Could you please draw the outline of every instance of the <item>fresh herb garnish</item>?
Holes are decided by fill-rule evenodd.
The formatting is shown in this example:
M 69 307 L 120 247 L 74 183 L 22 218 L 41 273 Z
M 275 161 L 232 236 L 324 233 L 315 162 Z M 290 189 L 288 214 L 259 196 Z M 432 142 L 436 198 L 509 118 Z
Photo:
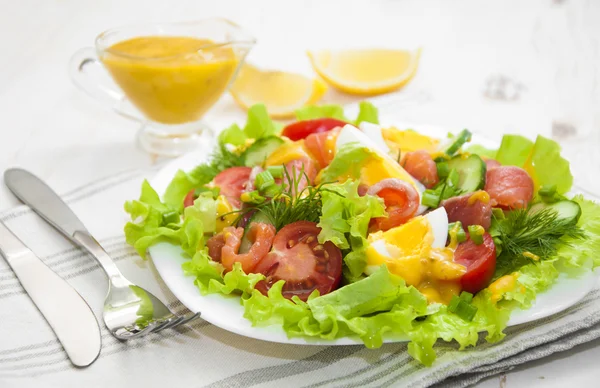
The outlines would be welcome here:
M 323 183 L 316 186 L 307 186 L 300 190 L 301 181 L 308 182 L 308 178 L 303 168 L 299 171 L 292 169 L 291 174 L 285 167 L 283 170 L 283 181 L 281 185 L 274 185 L 269 187 L 277 187 L 276 191 L 270 193 L 271 197 L 264 198 L 262 201 L 254 203 L 252 207 L 240 210 L 240 219 L 249 212 L 259 211 L 268 218 L 269 222 L 275 226 L 276 230 L 280 230 L 283 226 L 298 221 L 309 221 L 318 223 L 322 212 L 322 205 L 321 192 L 328 191 L 327 187 L 328 183 Z
M 433 208 L 437 208 L 443 200 L 460 195 L 463 192 L 458 187 L 460 177 L 458 172 L 455 168 L 448 171 L 447 176 L 443 179 L 432 189 L 425 190 L 423 194 L 421 203 L 425 206 Z
M 502 251 L 498 257 L 495 278 L 514 271 L 536 259 L 542 260 L 551 258 L 555 256 L 560 246 L 569 245 L 563 238 L 579 239 L 586 238 L 583 230 L 569 220 L 560 219 L 556 211 L 550 208 L 534 212 L 529 209 L 517 209 L 507 213 L 504 218 L 493 215 L 492 225 L 489 232 L 494 238 L 497 249 Z
M 244 166 L 244 159 L 242 155 L 228 149 L 224 144 L 220 144 L 218 149 L 211 156 L 209 163 L 199 165 L 187 174 L 196 180 L 199 187 L 212 181 L 216 175 L 228 168 L 240 166 Z

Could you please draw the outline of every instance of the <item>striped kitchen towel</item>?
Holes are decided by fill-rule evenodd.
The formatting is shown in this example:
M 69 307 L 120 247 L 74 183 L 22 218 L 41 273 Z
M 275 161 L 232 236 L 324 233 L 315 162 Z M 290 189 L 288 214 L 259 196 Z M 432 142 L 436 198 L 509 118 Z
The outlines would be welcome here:
M 494 345 L 481 341 L 479 346 L 459 352 L 455 343 L 441 343 L 437 345 L 438 359 L 430 368 L 422 367 L 408 355 L 404 343 L 386 344 L 373 351 L 362 346 L 306 346 L 271 343 L 239 336 L 228 332 L 199 319 L 184 327 L 150 335 L 138 340 L 123 342 L 115 340 L 101 324 L 103 347 L 99 358 L 90 368 L 78 369 L 71 365 L 55 336 L 34 306 L 5 262 L 0 260 L 0 360 L 0 387 L 147 387 L 175 385 L 185 387 L 352 387 L 389 386 L 422 387 L 437 384 L 456 387 L 472 384 L 484 377 L 508 370 L 516 365 L 567 349 L 600 336 L 600 291 L 595 290 L 573 308 L 546 319 L 509 328 L 505 340 Z M 143 261 L 125 242 L 122 230 L 127 218 L 122 209 L 125 200 L 137 197 L 142 179 L 156 173 L 155 169 L 128 172 L 98 181 L 67 193 L 63 197 L 114 259 L 127 277 L 166 301 L 175 312 L 184 313 L 187 309 L 178 302 L 161 281 L 150 262 Z M 1 213 L 0 218 L 54 270 L 76 288 L 92 307 L 100 321 L 107 284 L 104 274 L 93 259 L 62 237 L 24 205 Z

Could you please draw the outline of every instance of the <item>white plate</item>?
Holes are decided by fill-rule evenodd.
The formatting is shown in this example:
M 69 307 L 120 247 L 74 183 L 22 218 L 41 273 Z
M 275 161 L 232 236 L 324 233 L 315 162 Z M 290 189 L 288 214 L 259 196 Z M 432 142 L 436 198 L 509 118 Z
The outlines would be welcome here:
M 167 243 L 160 243 L 150 248 L 150 254 L 158 272 L 166 284 L 178 299 L 193 312 L 201 312 L 203 319 L 219 327 L 234 333 L 253 338 L 274 342 L 297 344 L 336 345 L 363 344 L 358 338 L 342 338 L 335 340 L 315 340 L 307 338 L 289 338 L 280 326 L 252 327 L 250 322 L 243 317 L 244 310 L 237 296 L 226 296 L 215 294 L 203 296 L 194 284 L 194 278 L 184 276 L 181 265 L 184 261 L 180 247 Z M 535 304 L 528 310 L 517 310 L 512 313 L 508 326 L 517 325 L 550 316 L 573 306 L 592 290 L 597 282 L 597 278 L 590 270 L 575 276 L 561 273 L 555 284 L 547 291 L 538 295 Z M 205 150 L 175 160 L 163 168 L 150 183 L 160 193 L 164 191 L 172 178 L 179 169 L 190 170 L 199 164 L 206 161 L 210 153 Z M 444 138 L 448 131 L 439 127 L 424 125 L 400 124 L 396 123 L 395 126 L 401 128 L 412 128 L 423 134 Z M 487 139 L 474 135 L 472 143 L 494 148 L 498 146 Z M 400 337 L 386 337 L 385 342 L 398 342 L 406 340 Z

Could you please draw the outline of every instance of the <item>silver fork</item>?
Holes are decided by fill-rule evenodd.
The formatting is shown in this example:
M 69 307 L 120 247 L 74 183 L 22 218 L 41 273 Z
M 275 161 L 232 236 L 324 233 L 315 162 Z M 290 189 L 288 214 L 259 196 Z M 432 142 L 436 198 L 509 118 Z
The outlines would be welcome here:
M 126 340 L 182 325 L 199 316 L 201 313 L 191 313 L 184 316 L 177 316 L 162 302 L 154 295 L 126 279 L 108 254 L 86 228 L 73 212 L 51 188 L 34 175 L 23 169 L 14 168 L 6 171 L 4 175 L 5 182 L 8 187 L 19 199 L 30 207 L 51 225 L 75 243 L 88 251 L 98 262 L 108 277 L 109 283 L 108 291 L 105 301 L 103 315 L 104 322 L 112 335 L 121 340 Z

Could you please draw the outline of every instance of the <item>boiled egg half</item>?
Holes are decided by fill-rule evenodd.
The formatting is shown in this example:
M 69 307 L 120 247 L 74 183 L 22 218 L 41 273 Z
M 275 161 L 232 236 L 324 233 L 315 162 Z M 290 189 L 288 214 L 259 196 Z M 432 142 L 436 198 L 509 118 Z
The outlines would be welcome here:
M 367 260 L 366 274 L 374 273 L 381 265 L 386 265 L 390 272 L 403 278 L 408 285 L 414 286 L 426 296 L 430 302 L 448 303 L 453 296 L 460 293 L 460 279 L 467 270 L 464 266 L 454 262 L 454 249 L 445 246 L 448 234 L 448 219 L 446 211 L 443 206 L 423 216 L 414 217 L 406 223 L 383 232 L 372 233 L 368 237 L 369 245 L 366 252 Z

